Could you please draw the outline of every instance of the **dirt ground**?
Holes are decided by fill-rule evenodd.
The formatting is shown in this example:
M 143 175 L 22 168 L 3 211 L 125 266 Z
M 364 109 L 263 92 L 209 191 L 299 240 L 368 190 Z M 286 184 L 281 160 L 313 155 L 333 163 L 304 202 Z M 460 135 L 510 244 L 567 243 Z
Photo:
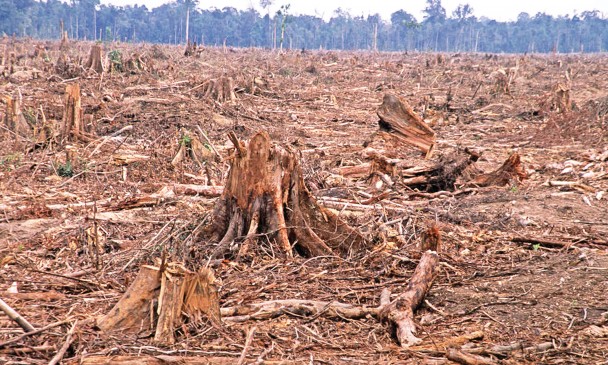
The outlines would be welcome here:
M 288 51 L 281 54 L 269 50 L 208 48 L 189 58 L 180 47 L 106 43 L 105 52 L 119 50 L 122 56 L 111 71 L 100 74 L 82 67 L 92 44 L 79 42 L 60 50 L 59 43 L 5 39 L 0 94 L 21 100 L 21 110 L 29 124 L 63 119 L 65 84 L 80 83 L 84 118 L 92 123 L 93 141 L 34 146 L 34 137 L 20 137 L 3 124 L 0 136 L 0 298 L 38 328 L 56 324 L 36 335 L 18 337 L 24 332 L 8 317 L 0 313 L 0 364 L 46 364 L 67 343 L 62 363 L 75 364 L 99 354 L 110 360 L 122 355 L 187 356 L 224 359 L 229 363 L 265 364 L 452 364 L 446 357 L 448 347 L 478 355 L 496 364 L 608 364 L 608 195 L 608 58 L 603 55 L 509 55 Z M 215 197 L 175 192 L 159 194 L 177 184 L 222 185 L 229 163 L 212 159 L 171 164 L 186 130 L 202 139 L 202 131 L 224 160 L 233 146 L 226 135 L 232 130 L 242 141 L 265 129 L 275 141 L 300 150 L 305 182 L 320 202 L 335 210 L 369 240 L 369 249 L 349 256 L 284 259 L 262 244 L 251 261 L 224 260 L 214 269 L 221 280 L 220 305 L 226 307 L 279 299 L 309 299 L 376 307 L 383 287 L 400 294 L 418 264 L 420 237 L 430 224 L 438 224 L 443 239 L 439 275 L 415 315 L 421 345 L 401 349 L 384 325 L 374 318 L 350 320 L 285 313 L 269 320 L 225 321 L 220 329 L 211 325 L 179 329 L 174 347 L 156 346 L 151 335 L 104 334 L 89 320 L 109 312 L 145 264 L 151 264 L 165 252 L 195 268 L 206 263 L 205 251 L 216 244 L 202 233 L 211 219 Z M 459 185 L 452 192 L 419 194 L 394 175 L 392 185 L 378 189 L 365 178 L 341 177 L 339 168 L 365 163 L 364 144 L 379 127 L 376 112 L 386 92 L 404 97 L 435 131 L 439 140 L 433 159 L 426 161 L 414 147 L 402 146 L 393 156 L 411 167 L 433 164 L 467 147 L 482 154 L 476 168 L 488 172 L 497 169 L 513 151 L 520 154 L 528 179 L 503 186 L 480 187 Z M 203 92 L 206 80 L 232 77 L 237 100 L 220 102 Z M 95 226 L 103 232 L 102 251 L 95 250 L 87 233 Z M 385 199 L 355 210 L 344 203 L 355 204 L 387 191 Z M 118 155 L 143 156 L 125 166 L 116 162 Z M 37 44 L 48 47 L 44 55 L 33 55 Z M 66 167 L 66 150 L 76 156 Z M 146 205 L 132 204 L 148 196 Z M 461 335 L 469 340 L 449 342 Z M 0 114 L 6 116 L 6 100 Z

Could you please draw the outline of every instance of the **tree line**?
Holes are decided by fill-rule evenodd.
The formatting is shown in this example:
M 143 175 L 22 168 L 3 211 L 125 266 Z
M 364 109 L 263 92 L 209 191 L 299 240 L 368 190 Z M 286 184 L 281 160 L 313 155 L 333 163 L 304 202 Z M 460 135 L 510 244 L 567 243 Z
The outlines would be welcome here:
M 554 17 L 544 13 L 530 14 L 522 12 L 515 21 L 502 22 L 474 15 L 474 9 L 468 4 L 460 5 L 449 15 L 439 0 L 427 0 L 423 19 L 419 20 L 405 10 L 394 11 L 389 20 L 382 19 L 380 15 L 354 16 L 341 9 L 335 10 L 330 19 L 326 20 L 316 16 L 291 14 L 288 4 L 275 13 L 270 11 L 272 0 L 260 0 L 262 13 L 254 9 L 240 10 L 230 7 L 219 9 L 198 9 L 198 0 L 177 0 L 149 10 L 146 6 L 128 6 L 100 5 L 100 0 L 70 0 L 66 2 L 59 0 L 0 0 L 0 34 L 49 39 L 60 38 L 62 25 L 70 38 L 84 40 L 140 42 L 183 44 L 189 41 L 204 45 L 240 47 L 398 51 L 475 52 L 497 53 L 602 52 L 608 49 L 608 22 L 598 10 L 591 10 L 572 15 Z

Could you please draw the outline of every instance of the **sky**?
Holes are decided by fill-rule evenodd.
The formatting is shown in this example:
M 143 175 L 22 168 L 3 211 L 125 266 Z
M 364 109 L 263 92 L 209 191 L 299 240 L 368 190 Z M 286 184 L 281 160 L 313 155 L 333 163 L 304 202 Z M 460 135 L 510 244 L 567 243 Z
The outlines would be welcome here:
M 442 4 L 449 16 L 459 4 L 470 4 L 473 9 L 473 15 L 503 21 L 516 20 L 519 13 L 526 12 L 533 16 L 540 11 L 554 16 L 579 14 L 584 11 L 597 10 L 603 13 L 604 17 L 608 16 L 608 0 L 501 0 L 497 1 L 485 0 L 443 0 Z M 290 13 L 313 15 L 329 19 L 338 7 L 348 11 L 353 16 L 368 15 L 378 13 L 386 20 L 390 20 L 390 15 L 397 10 L 404 10 L 413 15 L 421 22 L 423 15 L 422 11 L 425 6 L 426 0 L 352 0 L 348 1 L 340 0 L 274 0 L 270 9 L 273 14 L 284 4 L 291 4 Z M 262 13 L 267 12 L 261 9 L 260 0 L 199 0 L 199 8 L 217 8 L 221 9 L 228 6 L 243 10 L 253 7 Z M 101 0 L 101 4 L 128 5 L 145 5 L 150 9 L 172 1 L 170 0 Z

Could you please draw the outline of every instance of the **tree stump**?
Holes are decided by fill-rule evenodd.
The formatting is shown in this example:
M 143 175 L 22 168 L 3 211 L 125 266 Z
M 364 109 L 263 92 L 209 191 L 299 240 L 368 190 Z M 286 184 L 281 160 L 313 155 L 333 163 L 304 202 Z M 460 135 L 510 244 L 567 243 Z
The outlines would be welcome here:
M 90 50 L 89 57 L 84 67 L 87 69 L 91 69 L 95 71 L 99 74 L 104 72 L 102 61 L 102 49 L 101 45 L 93 45 Z
M 150 266 L 143 266 L 135 279 L 123 296 L 110 312 L 103 316 L 97 319 L 97 327 L 104 331 L 120 330 L 129 333 L 153 329 L 153 324 L 151 317 L 154 317 L 151 302 L 158 297 L 161 284 L 161 276 L 158 268 Z
M 230 169 L 223 193 L 215 206 L 213 228 L 215 239 L 220 241 L 212 255 L 217 258 L 225 255 L 233 243 L 240 243 L 239 255 L 246 254 L 257 237 L 271 243 L 272 250 L 290 258 L 293 254 L 292 247 L 305 256 L 330 255 L 336 251 L 341 254 L 347 255 L 364 247 L 365 241 L 360 233 L 346 224 L 330 211 L 318 205 L 304 184 L 300 163 L 295 151 L 288 147 L 284 147 L 271 143 L 268 133 L 259 131 L 250 141 L 247 147 L 232 134 L 231 139 L 235 146 Z
M 521 159 L 518 153 L 512 153 L 500 168 L 490 173 L 480 175 L 476 177 L 471 181 L 467 183 L 468 185 L 483 186 L 504 186 L 513 180 L 520 182 L 527 178 L 527 175 L 521 163 Z
M 199 326 L 207 318 L 215 326 L 220 326 L 221 320 L 217 279 L 210 269 L 202 268 L 197 272 L 193 272 L 186 269 L 179 263 L 160 263 L 159 267 L 143 265 L 138 275 L 119 301 L 107 314 L 98 318 L 96 322 L 98 328 L 106 332 L 120 331 L 126 333 L 139 333 L 147 331 L 154 331 L 154 341 L 161 345 L 171 345 L 175 343 L 175 330 L 181 327 L 185 322 Z
M 89 142 L 93 140 L 92 135 L 87 130 L 87 126 L 84 124 L 83 113 L 81 105 L 81 96 L 79 83 L 66 85 L 65 106 L 61 127 L 60 134 L 62 141 L 73 141 L 80 140 L 85 142 Z
M 210 79 L 203 83 L 200 87 L 202 91 L 201 93 L 203 97 L 210 98 L 220 103 L 229 102 L 235 101 L 237 99 L 234 90 L 234 80 L 230 77 L 222 77 L 218 79 Z
M 385 138 L 394 138 L 399 142 L 411 145 L 416 147 L 422 151 L 427 159 L 431 157 L 436 143 L 436 137 L 435 133 L 424 121 L 420 116 L 416 114 L 404 99 L 395 95 L 387 94 L 383 97 L 383 102 L 377 112 L 380 119 L 379 123 L 380 131 Z
M 19 99 L 14 99 L 8 95 L 5 100 L 6 100 L 6 113 L 4 117 L 4 123 L 8 130 L 13 132 L 18 135 L 25 137 L 29 137 L 32 133 L 32 129 L 25 118 L 22 112 Z

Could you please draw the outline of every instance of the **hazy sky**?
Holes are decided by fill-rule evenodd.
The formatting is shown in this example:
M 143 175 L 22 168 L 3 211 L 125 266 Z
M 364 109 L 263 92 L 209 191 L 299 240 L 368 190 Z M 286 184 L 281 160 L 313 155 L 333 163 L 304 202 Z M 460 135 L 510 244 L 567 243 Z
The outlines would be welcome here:
M 443 0 L 442 3 L 449 16 L 459 4 L 469 4 L 473 7 L 474 15 L 478 17 L 485 16 L 492 19 L 501 20 L 515 20 L 520 12 L 527 12 L 532 16 L 539 12 L 544 12 L 554 16 L 578 13 L 589 10 L 598 10 L 608 17 L 608 0 L 501 0 L 497 1 L 485 0 Z M 425 0 L 352 0 L 348 1 L 340 0 L 274 0 L 271 11 L 276 12 L 282 4 L 291 4 L 290 12 L 294 14 L 307 14 L 320 16 L 329 19 L 337 7 L 348 11 L 354 16 L 374 14 L 378 13 L 386 20 L 390 20 L 390 14 L 398 10 L 402 9 L 412 14 L 420 21 L 422 20 L 422 11 L 425 6 Z M 258 0 L 200 0 L 199 8 L 221 8 L 229 6 L 239 9 L 245 9 L 253 7 L 262 12 Z M 171 0 L 101 0 L 101 4 L 130 5 L 136 4 L 145 5 L 151 9 Z

